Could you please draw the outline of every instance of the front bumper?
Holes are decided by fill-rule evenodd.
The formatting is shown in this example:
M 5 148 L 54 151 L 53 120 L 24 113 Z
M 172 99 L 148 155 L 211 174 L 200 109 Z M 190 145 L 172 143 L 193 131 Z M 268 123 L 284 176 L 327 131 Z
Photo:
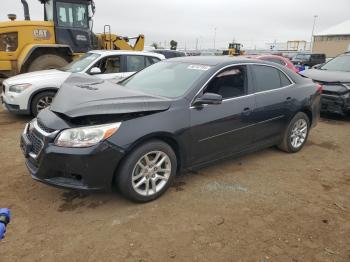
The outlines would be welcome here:
M 331 94 L 333 95 L 327 94 L 322 94 L 321 103 L 322 104 L 321 108 L 321 112 L 334 113 L 343 115 L 350 111 L 350 94 L 346 95 L 341 95 Z
M 2 94 L 0 97 L 1 103 L 4 109 L 9 112 L 19 115 L 29 115 L 31 114 L 30 110 L 26 109 L 20 109 L 20 106 L 15 104 L 10 104 L 6 102 L 4 97 Z
M 118 165 L 124 154 L 123 150 L 113 145 L 106 141 L 92 147 L 86 148 L 65 148 L 53 145 L 54 136 L 58 134 L 50 135 L 43 135 L 43 130 L 35 128 L 29 131 L 27 126 L 21 137 L 21 147 L 25 157 L 26 165 L 33 179 L 53 186 L 67 188 L 82 190 L 87 190 L 110 191 L 112 188 L 114 175 Z M 40 146 L 40 140 L 42 141 Z

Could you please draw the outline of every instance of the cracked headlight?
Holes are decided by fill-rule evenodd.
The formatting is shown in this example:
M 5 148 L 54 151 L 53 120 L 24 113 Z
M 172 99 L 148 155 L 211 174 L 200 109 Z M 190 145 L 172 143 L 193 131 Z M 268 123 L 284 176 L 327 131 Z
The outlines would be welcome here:
M 84 127 L 68 129 L 62 131 L 58 136 L 55 141 L 55 145 L 62 147 L 80 148 L 85 147 L 89 147 L 95 145 L 100 142 L 108 138 L 118 131 L 121 124 L 121 122 L 117 123 Z
M 28 88 L 30 88 L 32 85 L 28 83 L 24 83 L 26 84 L 21 84 L 13 85 L 9 87 L 9 92 L 21 93 L 22 92 Z

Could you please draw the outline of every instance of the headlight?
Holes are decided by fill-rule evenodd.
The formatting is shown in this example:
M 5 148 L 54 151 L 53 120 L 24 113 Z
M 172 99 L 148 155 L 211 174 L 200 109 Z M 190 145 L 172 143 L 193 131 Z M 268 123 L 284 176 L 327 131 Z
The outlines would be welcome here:
M 21 93 L 22 92 L 33 85 L 30 85 L 32 84 L 26 83 L 24 84 L 13 85 L 9 87 L 9 92 Z
M 120 128 L 121 122 L 117 123 L 109 124 L 94 126 L 92 126 L 77 128 L 68 129 L 61 132 L 58 136 L 55 141 L 55 145 L 63 147 L 89 147 L 95 145 L 101 141 L 106 139 L 113 135 Z

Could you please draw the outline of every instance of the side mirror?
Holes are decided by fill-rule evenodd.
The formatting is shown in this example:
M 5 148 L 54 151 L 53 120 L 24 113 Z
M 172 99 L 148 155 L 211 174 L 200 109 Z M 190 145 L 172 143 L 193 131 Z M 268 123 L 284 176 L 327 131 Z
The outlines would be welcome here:
M 196 98 L 193 104 L 195 106 L 201 106 L 205 104 L 221 104 L 222 102 L 222 96 L 218 94 L 212 93 L 205 93 L 201 96 Z
M 101 74 L 101 69 L 97 67 L 93 67 L 90 71 L 89 74 L 92 75 Z

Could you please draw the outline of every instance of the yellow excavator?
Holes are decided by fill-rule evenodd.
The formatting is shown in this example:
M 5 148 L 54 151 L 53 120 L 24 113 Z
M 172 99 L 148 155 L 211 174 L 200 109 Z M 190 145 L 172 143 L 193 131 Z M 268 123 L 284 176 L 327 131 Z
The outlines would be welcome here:
M 25 21 L 20 21 L 16 20 L 16 15 L 12 14 L 8 15 L 9 21 L 5 22 L 0 22 L 0 77 L 7 77 L 21 73 L 61 67 L 70 62 L 75 58 L 88 51 L 95 49 L 118 50 L 127 50 L 142 51 L 144 48 L 144 34 L 133 38 L 123 37 L 111 33 L 111 29 L 110 25 L 105 25 L 103 33 L 95 34 L 92 32 L 93 18 L 95 11 L 95 5 L 93 0 L 39 0 L 44 6 L 44 21 L 31 21 L 30 17 L 28 4 L 26 0 L 22 0 Z M 133 45 L 129 42 L 133 39 Z

